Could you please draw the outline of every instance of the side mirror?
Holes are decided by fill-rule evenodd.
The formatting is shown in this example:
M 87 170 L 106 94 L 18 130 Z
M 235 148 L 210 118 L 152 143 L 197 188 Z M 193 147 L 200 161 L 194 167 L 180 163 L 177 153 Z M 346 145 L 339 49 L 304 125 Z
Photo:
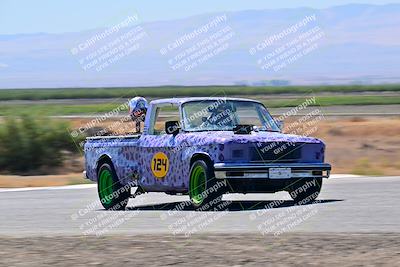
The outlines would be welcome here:
M 178 134 L 181 128 L 179 122 L 177 121 L 169 121 L 165 122 L 165 130 L 166 134 L 173 134 L 175 137 Z
M 284 126 L 284 122 L 282 121 L 276 121 L 276 123 L 280 130 L 283 131 Z

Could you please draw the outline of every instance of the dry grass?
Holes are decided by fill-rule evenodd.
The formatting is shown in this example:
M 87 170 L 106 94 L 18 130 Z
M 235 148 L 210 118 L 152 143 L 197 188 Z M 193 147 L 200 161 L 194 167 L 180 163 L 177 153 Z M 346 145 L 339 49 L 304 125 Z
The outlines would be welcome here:
M 364 175 L 400 175 L 400 118 L 365 117 L 361 119 L 359 118 L 338 118 L 326 119 L 318 123 L 318 129 L 314 136 L 323 139 L 327 146 L 327 152 L 326 161 L 332 164 L 334 173 L 348 173 Z
M 326 117 L 310 127 L 315 129 L 310 135 L 320 138 L 327 144 L 326 156 L 326 161 L 333 165 L 333 173 L 344 173 L 364 175 L 400 175 L 400 117 L 358 117 Z M 89 121 L 81 119 L 72 121 L 73 127 L 80 127 Z M 101 127 L 107 127 L 113 123 L 113 121 L 107 121 L 100 124 Z M 284 124 L 289 125 L 293 120 L 287 120 Z M 300 133 L 307 131 L 307 126 Z
M 333 169 L 333 173 L 345 173 L 363 175 L 400 175 L 400 117 L 351 117 L 349 118 L 338 117 L 334 118 L 326 118 L 318 122 L 315 128 L 317 130 L 309 135 L 323 139 L 327 146 L 326 155 L 326 162 L 332 163 Z M 42 176 L 18 176 L 6 175 L 0 176 L 0 187 L 52 186 L 75 184 L 87 182 L 81 175 L 83 168 L 83 157 L 81 156 L 75 159 L 71 159 L 64 163 L 64 167 L 57 169 L 56 175 Z M 80 127 L 89 121 L 88 119 L 72 120 L 73 127 Z M 98 126 L 105 127 L 111 125 L 113 121 L 104 122 Z M 288 120 L 286 124 L 291 123 Z
M 28 176 L 6 175 L 0 175 L 0 188 L 8 188 L 29 187 L 57 186 L 88 183 L 90 182 L 82 177 L 82 174 L 78 173 L 70 173 L 72 174 L 58 175 L 50 175 Z

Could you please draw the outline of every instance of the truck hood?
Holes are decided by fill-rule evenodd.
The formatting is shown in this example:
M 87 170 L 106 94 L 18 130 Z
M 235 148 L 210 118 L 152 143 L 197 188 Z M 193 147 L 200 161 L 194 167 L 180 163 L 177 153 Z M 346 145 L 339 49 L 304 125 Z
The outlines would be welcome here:
M 177 138 L 194 145 L 204 144 L 203 145 L 219 143 L 228 144 L 232 143 L 239 144 L 251 143 L 264 142 L 290 142 L 313 143 L 323 143 L 322 141 L 316 138 L 276 132 L 254 132 L 250 134 L 234 134 L 233 131 L 218 131 L 214 132 L 205 132 L 187 133 L 178 135 Z

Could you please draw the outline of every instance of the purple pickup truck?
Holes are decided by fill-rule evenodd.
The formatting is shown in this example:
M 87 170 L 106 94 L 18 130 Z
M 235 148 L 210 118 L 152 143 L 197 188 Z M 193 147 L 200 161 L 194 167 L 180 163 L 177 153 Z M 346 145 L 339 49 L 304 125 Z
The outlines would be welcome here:
M 276 122 L 263 104 L 257 101 L 245 99 L 214 97 L 216 98 L 178 98 L 154 100 L 141 106 L 141 117 L 144 124 L 142 133 L 123 136 L 110 136 L 88 137 L 85 143 L 85 178 L 97 182 L 99 198 L 105 209 L 125 209 L 129 198 L 145 192 L 164 192 L 168 194 L 185 194 L 189 195 L 191 205 L 197 210 L 210 210 L 218 206 L 224 193 L 272 193 L 280 191 L 287 191 L 296 203 L 304 203 L 314 201 L 320 192 L 323 178 L 328 178 L 332 166 L 324 162 L 325 146 L 321 140 L 314 138 L 282 133 L 281 124 Z M 132 188 L 136 189 L 135 193 L 130 192 Z

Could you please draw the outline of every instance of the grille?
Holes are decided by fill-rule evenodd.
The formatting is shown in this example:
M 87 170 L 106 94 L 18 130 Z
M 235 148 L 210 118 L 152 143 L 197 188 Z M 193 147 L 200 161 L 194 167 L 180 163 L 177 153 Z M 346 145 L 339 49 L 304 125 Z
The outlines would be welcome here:
M 254 162 L 297 162 L 301 157 L 301 148 L 303 144 L 301 143 L 274 142 L 270 143 L 265 143 L 264 145 L 260 145 L 256 147 L 252 147 L 250 150 L 250 160 Z

